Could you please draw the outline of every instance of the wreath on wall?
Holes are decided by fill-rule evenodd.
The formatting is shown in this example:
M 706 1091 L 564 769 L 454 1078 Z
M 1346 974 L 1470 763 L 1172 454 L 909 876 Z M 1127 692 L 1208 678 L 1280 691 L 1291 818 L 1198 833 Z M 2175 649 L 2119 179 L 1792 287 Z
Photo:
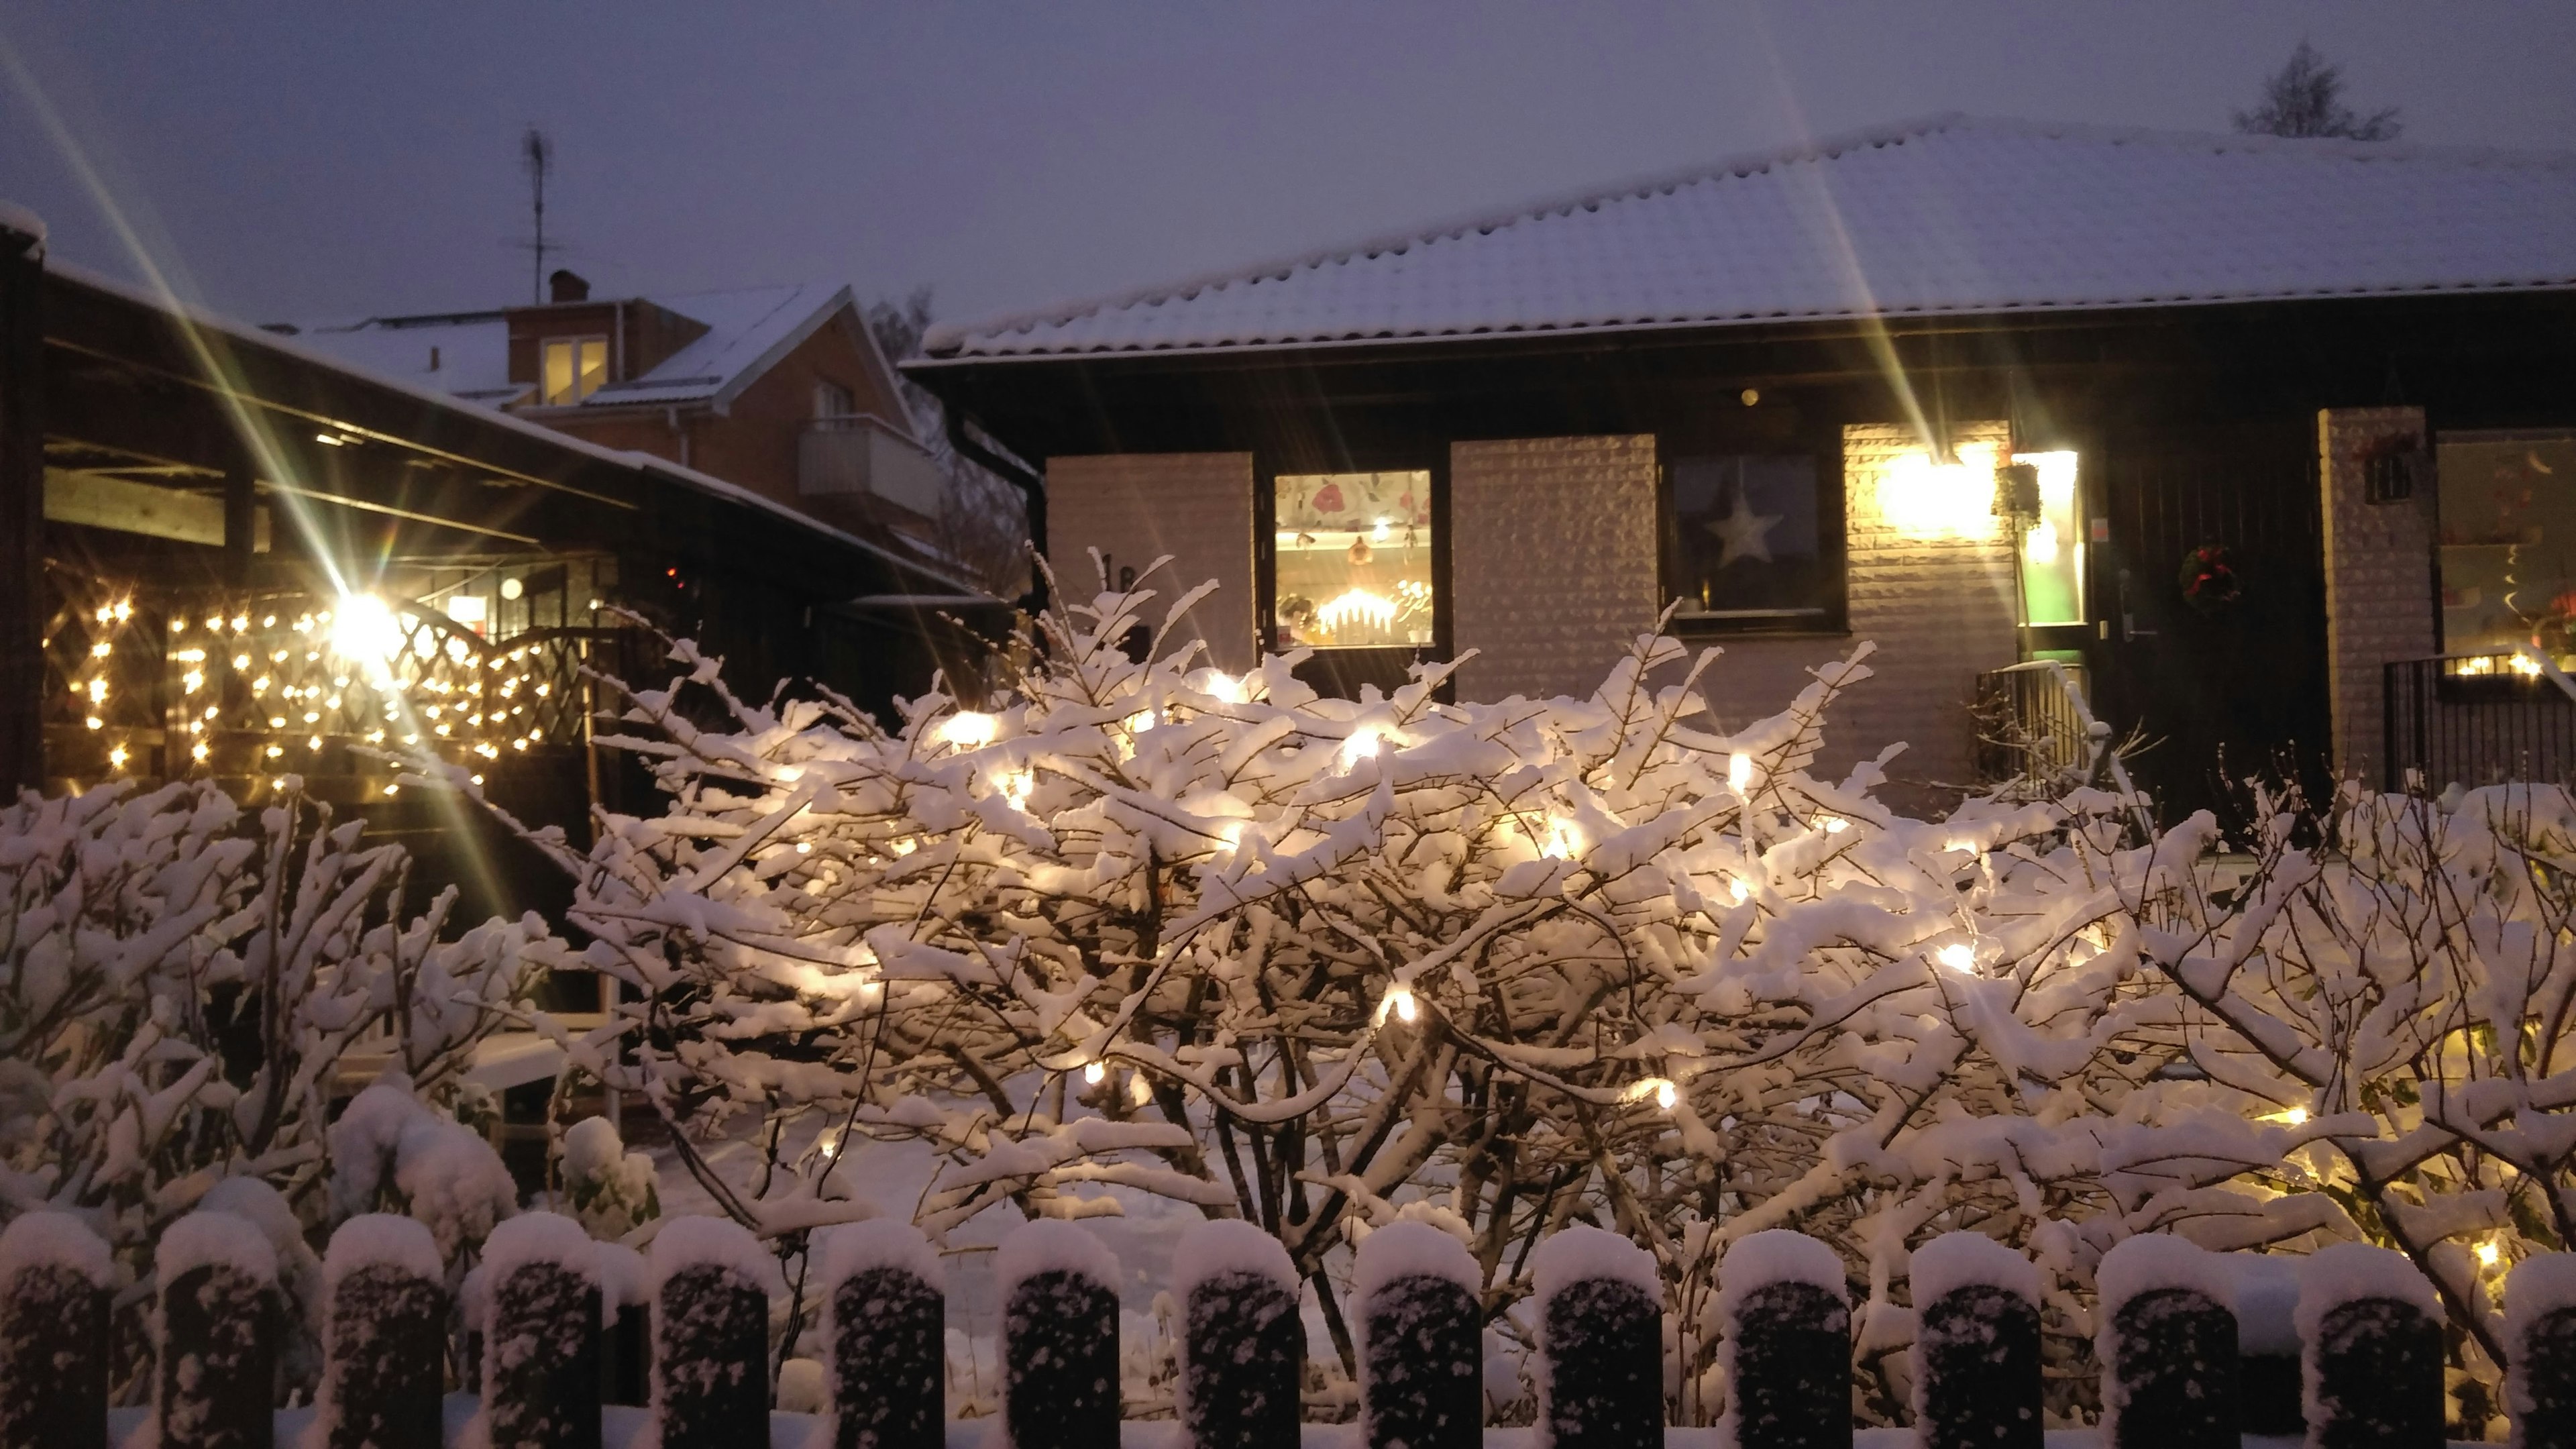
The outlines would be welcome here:
M 2242 585 L 2229 550 L 2219 545 L 2203 545 L 2185 553 L 2179 573 L 2179 584 L 2184 600 L 2203 614 L 2212 615 L 2228 611 L 2242 599 Z

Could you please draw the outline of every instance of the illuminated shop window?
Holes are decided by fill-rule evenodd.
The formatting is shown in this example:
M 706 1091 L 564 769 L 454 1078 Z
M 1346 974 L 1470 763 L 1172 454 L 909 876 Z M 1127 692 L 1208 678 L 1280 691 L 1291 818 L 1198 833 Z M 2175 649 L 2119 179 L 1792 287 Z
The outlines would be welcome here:
M 1433 642 L 1431 475 L 1426 471 L 1285 475 L 1275 478 L 1275 614 L 1281 647 L 1339 648 L 1425 646 Z
M 2448 655 L 2503 654 L 2532 645 L 2564 663 L 2576 662 L 2576 430 L 2441 434 L 2434 452 L 2438 487 L 2442 648 Z
M 604 337 L 548 340 L 543 347 L 543 403 L 548 406 L 568 406 L 586 399 L 608 380 L 608 343 Z

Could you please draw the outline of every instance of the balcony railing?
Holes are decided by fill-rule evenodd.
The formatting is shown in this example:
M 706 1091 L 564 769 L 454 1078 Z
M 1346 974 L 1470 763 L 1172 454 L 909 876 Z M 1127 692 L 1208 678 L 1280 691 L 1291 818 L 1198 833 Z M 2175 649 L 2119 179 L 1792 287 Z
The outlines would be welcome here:
M 2509 781 L 2564 782 L 2576 777 L 2576 686 L 2554 661 L 2528 650 L 2395 661 L 2384 666 L 2382 787 L 2394 791 L 2416 783 L 2436 791 L 2454 783 L 2477 786 Z
M 873 415 L 859 414 L 810 420 L 799 440 L 799 494 L 806 497 L 871 496 L 926 518 L 938 517 L 947 480 L 934 459 L 911 439 Z

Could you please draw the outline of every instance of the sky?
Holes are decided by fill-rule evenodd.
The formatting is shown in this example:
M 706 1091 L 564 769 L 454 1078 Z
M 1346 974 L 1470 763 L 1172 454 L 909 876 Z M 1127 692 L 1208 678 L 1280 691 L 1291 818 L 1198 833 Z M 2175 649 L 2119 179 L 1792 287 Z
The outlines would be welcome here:
M 129 278 L 160 277 L 181 297 L 251 322 L 504 306 L 530 295 L 529 198 L 517 145 L 532 124 L 554 139 L 547 232 L 602 295 L 658 294 L 777 281 L 847 281 L 864 300 L 931 286 L 942 319 L 963 319 L 1194 275 L 1940 111 L 2218 131 L 2304 37 L 2342 67 L 2357 107 L 2400 106 L 2409 142 L 2576 150 L 2576 4 L 2397 0 L 2044 0 L 1373 3 L 1168 3 L 615 4 L 446 1 L 431 5 L 0 0 L 0 196 L 46 218 L 58 258 Z

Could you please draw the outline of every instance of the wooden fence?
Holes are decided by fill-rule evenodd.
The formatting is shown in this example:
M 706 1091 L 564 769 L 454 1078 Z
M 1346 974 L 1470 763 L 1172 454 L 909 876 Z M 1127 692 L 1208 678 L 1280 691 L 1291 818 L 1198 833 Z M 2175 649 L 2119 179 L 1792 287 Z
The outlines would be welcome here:
M 2124 1242 L 2102 1264 L 2103 1443 L 2130 1449 L 2235 1448 L 2249 1416 L 2280 1418 L 2282 1385 L 2305 1385 L 2296 1413 L 2313 1445 L 2442 1446 L 2444 1414 L 2443 1329 L 2428 1285 L 2398 1256 L 2362 1246 L 2328 1250 L 2302 1282 L 2296 1367 L 2242 1354 L 2225 1264 L 2176 1238 Z M 495 1449 L 599 1449 L 605 1311 L 621 1294 L 616 1274 L 565 1219 L 530 1213 L 494 1235 L 467 1319 L 481 1398 L 474 1433 Z M 325 1363 L 312 1446 L 438 1449 L 453 1305 L 427 1234 L 405 1219 L 368 1216 L 342 1228 L 325 1260 Z M 666 1226 L 645 1274 L 651 1324 L 649 1401 L 663 1449 L 733 1449 L 769 1443 L 771 1258 L 730 1222 L 680 1219 Z M 244 1223 L 197 1213 L 161 1248 L 153 1418 L 160 1449 L 268 1449 L 274 1442 L 275 1263 Z M 1477 1449 L 1483 1436 L 1477 1267 L 1453 1239 L 1406 1223 L 1373 1233 L 1359 1251 L 1352 1289 L 1362 1365 L 1360 1435 L 1371 1449 Z M 1718 1305 L 1733 1441 L 1747 1449 L 1852 1445 L 1851 1314 L 1840 1260 L 1819 1241 L 1765 1232 L 1734 1245 L 1722 1266 Z M 818 1255 L 831 1406 L 808 1443 L 838 1449 L 941 1449 L 945 1437 L 943 1296 L 936 1257 L 908 1226 L 871 1223 Z M 1664 1441 L 1663 1304 L 1653 1259 L 1615 1235 L 1574 1227 L 1545 1243 L 1537 1260 L 1541 1429 L 1556 1449 L 1644 1449 Z M 1172 1287 L 1184 1318 L 1177 1435 L 1199 1449 L 1296 1449 L 1304 1340 L 1296 1281 L 1276 1244 L 1240 1222 L 1200 1227 L 1180 1246 Z M 1979 1237 L 1956 1233 L 1916 1251 L 1915 1426 L 1924 1449 L 2042 1449 L 2041 1280 L 2026 1260 Z M 1073 1223 L 1041 1222 L 1019 1229 L 996 1262 L 1003 1296 L 1004 1421 L 1013 1449 L 1114 1449 L 1120 1440 L 1115 1261 Z M 104 1449 L 108 1442 L 108 1253 L 69 1216 L 32 1213 L 0 1236 L 0 1449 Z M 2552 1255 L 2516 1268 L 2510 1394 L 2519 1442 L 2540 1449 L 2576 1442 L 2576 1256 Z

